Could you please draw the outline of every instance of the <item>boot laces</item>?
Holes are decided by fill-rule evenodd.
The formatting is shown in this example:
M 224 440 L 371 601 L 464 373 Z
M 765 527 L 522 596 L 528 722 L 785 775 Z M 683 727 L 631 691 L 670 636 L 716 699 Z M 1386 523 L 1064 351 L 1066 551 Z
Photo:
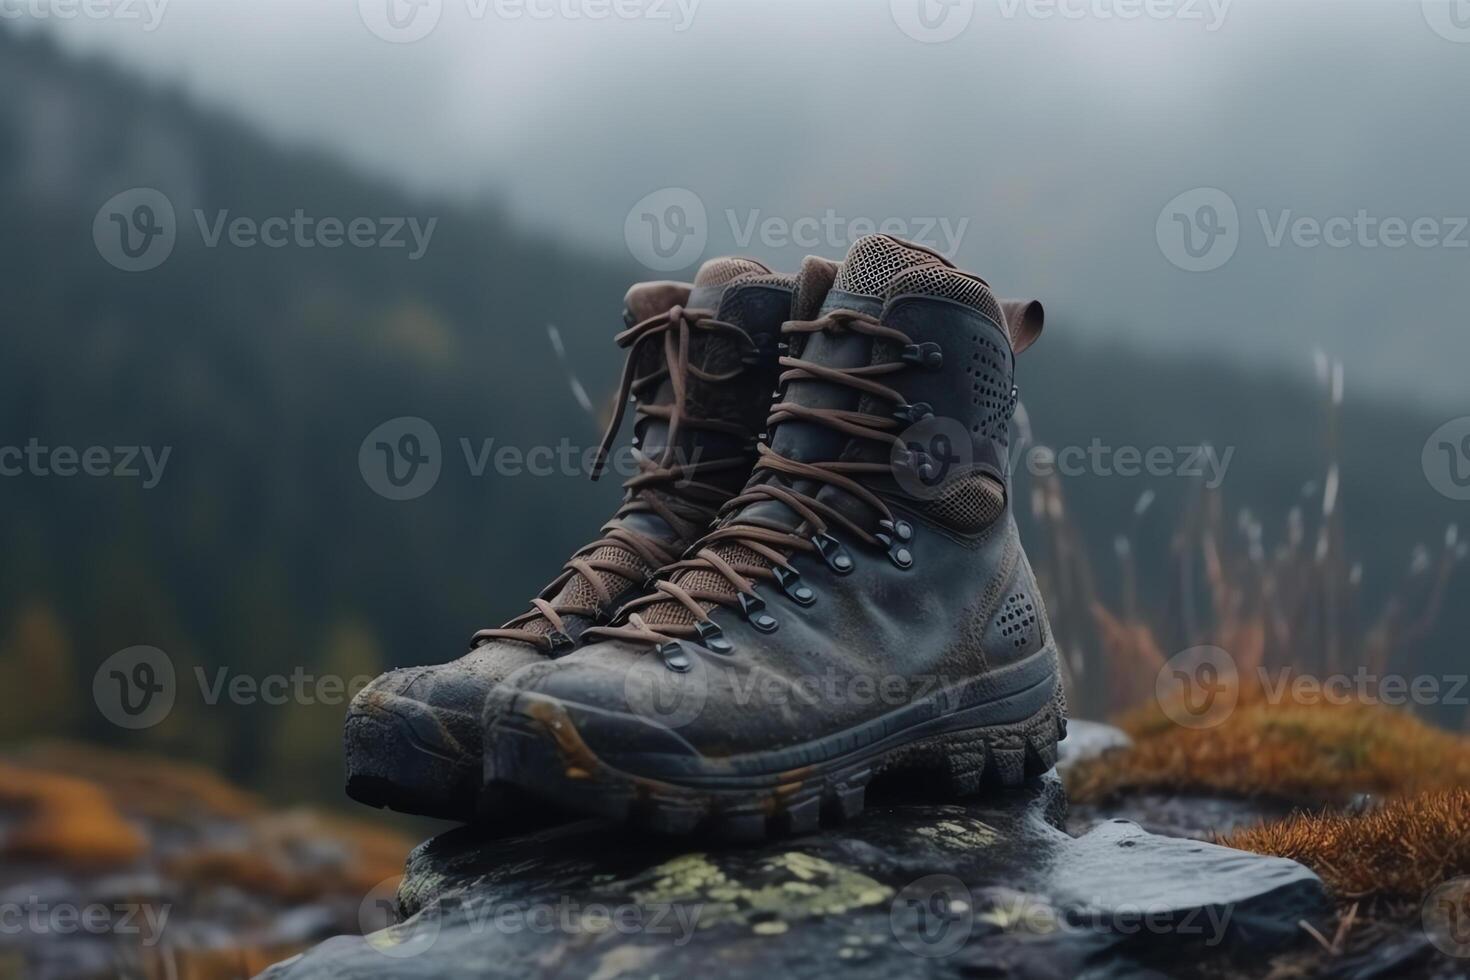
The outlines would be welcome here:
M 896 521 L 889 506 L 856 478 L 891 473 L 891 464 L 840 459 L 808 463 L 792 459 L 761 443 L 752 477 L 742 492 L 720 508 L 721 525 L 692 545 L 684 558 L 661 569 L 650 593 L 623 605 L 614 624 L 587 630 L 587 639 L 620 639 L 656 645 L 697 636 L 713 625 L 708 615 L 713 607 L 734 607 L 757 598 L 755 581 L 779 581 L 782 572 L 796 574 L 789 557 L 798 552 L 819 552 L 835 543 L 829 532 L 835 526 L 868 545 L 885 546 L 884 531 Z M 785 399 L 773 405 L 767 428 L 789 420 L 812 423 L 898 450 L 906 449 L 900 433 L 905 424 L 894 416 L 848 410 L 816 408 Z M 905 403 L 903 394 L 873 379 L 909 369 L 909 363 L 895 360 L 849 368 L 832 367 L 796 357 L 782 356 L 780 384 L 811 379 L 847 387 L 899 407 Z M 838 309 L 810 321 L 794 321 L 783 324 L 783 334 L 855 333 L 909 347 L 914 343 L 906 334 L 860 312 Z M 879 530 L 871 531 L 816 496 L 823 485 L 841 489 L 870 507 L 879 517 Z M 773 500 L 785 504 L 801 521 L 794 530 L 738 515 L 747 505 Z M 686 609 L 694 623 L 651 623 L 645 617 L 655 605 L 672 603 Z M 808 494 L 769 476 L 813 481 L 819 485 Z M 714 573 L 718 581 L 713 588 L 691 585 L 699 572 Z M 756 562 L 737 557 L 754 553 Z
M 675 306 L 617 334 L 616 343 L 627 352 L 615 408 L 594 461 L 591 478 L 599 479 L 618 434 L 628 399 L 635 400 L 637 416 L 666 422 L 665 447 L 656 460 L 635 447 L 633 452 L 638 471 L 624 483 L 625 499 L 599 538 L 579 549 L 563 567 L 561 573 L 531 601 L 532 608 L 498 628 L 478 630 L 471 639 L 472 649 L 494 640 L 524 641 L 556 655 L 575 645 L 565 618 L 575 616 L 606 622 L 617 599 L 603 572 L 625 583 L 643 582 L 679 556 L 679 542 L 694 540 L 717 515 L 730 492 L 706 480 L 711 474 L 749 466 L 751 447 L 736 455 L 707 459 L 697 450 L 689 460 L 676 444 L 680 430 L 694 429 L 741 436 L 747 433 L 737 422 L 691 415 L 687 406 L 691 378 L 712 385 L 732 380 L 756 362 L 757 345 L 740 326 L 717 319 L 714 311 Z M 696 333 L 732 339 L 744 352 L 739 366 L 727 372 L 710 372 L 690 362 L 690 343 Z M 652 512 L 672 530 L 672 540 L 661 539 L 626 524 L 629 515 Z M 554 601 L 575 578 L 583 580 L 596 602 Z M 662 352 L 659 366 L 643 376 L 635 374 L 646 350 L 659 346 Z M 652 396 L 666 379 L 674 395 L 668 403 L 653 402 Z

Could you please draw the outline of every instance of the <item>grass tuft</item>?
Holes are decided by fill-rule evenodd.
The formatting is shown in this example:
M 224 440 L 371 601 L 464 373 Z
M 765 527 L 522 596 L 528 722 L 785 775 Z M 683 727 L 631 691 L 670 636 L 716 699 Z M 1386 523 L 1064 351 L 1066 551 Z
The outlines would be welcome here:
M 1470 739 L 1434 727 L 1405 712 L 1367 704 L 1270 704 L 1258 695 L 1247 695 L 1226 720 L 1214 728 L 1194 730 L 1172 724 L 1155 705 L 1141 710 L 1123 721 L 1136 740 L 1133 746 L 1078 765 L 1068 776 L 1068 791 L 1074 803 L 1101 803 L 1124 791 L 1214 792 L 1249 797 L 1264 797 L 1313 806 L 1345 804 L 1361 793 L 1398 798 L 1470 785 Z
M 1417 900 L 1445 879 L 1470 874 L 1470 790 L 1462 787 L 1390 802 L 1380 808 L 1362 814 L 1300 813 L 1278 822 L 1238 830 L 1218 840 L 1227 847 L 1294 859 L 1315 871 L 1340 901 L 1379 897 Z

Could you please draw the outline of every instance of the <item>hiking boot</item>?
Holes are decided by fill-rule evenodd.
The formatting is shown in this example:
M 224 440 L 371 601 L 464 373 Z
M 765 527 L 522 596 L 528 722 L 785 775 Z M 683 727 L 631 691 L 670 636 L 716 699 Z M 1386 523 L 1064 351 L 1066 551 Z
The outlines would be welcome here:
M 640 593 L 658 568 L 673 561 L 704 532 L 718 509 L 744 485 L 751 471 L 778 370 L 775 360 L 781 324 L 790 317 L 796 277 L 778 275 L 754 260 L 727 257 L 705 263 L 692 285 L 655 281 L 632 287 L 625 300 L 625 329 L 616 339 L 628 352 L 618 401 L 597 462 L 600 471 L 616 438 L 625 405 L 631 396 L 638 404 L 633 443 L 639 472 L 627 481 L 624 501 L 596 539 L 577 551 L 526 612 L 500 627 L 476 633 L 470 653 L 451 663 L 394 670 L 376 679 L 353 700 L 345 724 L 348 795 L 365 804 L 467 822 L 495 806 L 481 791 L 482 706 L 488 690 L 517 669 L 562 656 L 577 648 L 588 627 L 609 621 L 617 607 Z
M 959 795 L 977 792 L 987 779 L 1007 787 L 1051 769 L 1066 724 L 1057 652 L 1011 510 L 1007 430 L 1017 403 L 1013 358 L 1040 334 L 1040 305 L 1017 304 L 1012 329 L 988 285 L 926 250 L 880 234 L 855 243 L 814 319 L 787 324 L 780 387 L 753 476 L 713 529 L 610 625 L 591 630 L 581 651 L 525 670 L 495 691 L 487 703 L 486 773 L 560 805 L 673 834 L 703 829 L 728 840 L 814 830 L 823 814 L 839 819 L 861 812 L 868 783 L 882 774 L 905 772 Z

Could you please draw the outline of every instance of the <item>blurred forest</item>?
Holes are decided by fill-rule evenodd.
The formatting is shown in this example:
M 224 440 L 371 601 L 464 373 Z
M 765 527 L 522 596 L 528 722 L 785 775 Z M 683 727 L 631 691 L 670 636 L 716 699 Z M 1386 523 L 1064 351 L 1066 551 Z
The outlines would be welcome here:
M 238 122 L 103 64 L 67 59 L 44 39 L 0 36 L 0 319 L 0 445 L 172 447 L 163 480 L 150 490 L 134 479 L 20 476 L 0 478 L 0 683 L 8 694 L 0 735 L 6 743 L 62 734 L 204 762 L 271 796 L 339 800 L 341 704 L 207 704 L 193 673 L 370 675 L 385 667 L 457 657 L 471 631 L 512 617 L 613 508 L 616 479 L 594 485 L 576 476 L 472 476 L 458 442 L 591 447 L 598 425 L 575 403 L 546 331 L 558 327 L 574 368 L 600 404 L 610 394 L 622 358 L 612 345 L 623 291 L 646 273 L 626 257 L 581 254 L 509 221 L 495 204 L 416 198 L 321 155 L 274 144 Z M 1415 574 L 1415 547 L 1437 548 L 1465 509 L 1434 492 L 1419 464 L 1425 440 L 1443 420 L 1347 394 L 1331 449 L 1325 400 L 1292 369 L 1264 375 L 1212 359 L 1166 360 L 1108 337 L 1127 309 L 1052 309 L 1045 340 L 1020 362 L 1020 383 L 1035 441 L 1051 446 L 1212 446 L 1235 450 L 1220 496 L 1227 514 L 1248 508 L 1268 548 L 1287 537 L 1291 521 L 1314 522 L 1331 453 L 1341 463 L 1340 515 L 1366 618 Z M 1141 602 L 1176 587 L 1170 547 L 1198 481 L 1090 476 L 1065 479 L 1067 510 L 1106 599 L 1121 595 L 1115 538 L 1126 532 Z M 439 218 L 430 249 L 413 263 L 403 250 L 203 247 L 191 211 L 243 214 Z M 179 243 L 162 267 L 131 275 L 106 264 L 92 243 L 93 216 L 113 194 L 139 185 L 163 190 L 179 213 Z M 116 729 L 91 700 L 93 672 L 113 652 L 140 643 L 166 650 L 179 672 L 179 697 L 167 721 L 138 733 Z M 399 503 L 375 494 L 358 471 L 359 444 L 381 422 L 404 415 L 429 419 L 443 440 L 443 475 L 427 495 Z M 1390 659 L 1391 670 L 1463 671 L 1470 603 L 1449 601 L 1431 636 Z M 1089 648 L 1087 610 L 1061 610 L 1079 647 Z M 1449 706 L 1437 719 L 1458 728 L 1465 709 Z

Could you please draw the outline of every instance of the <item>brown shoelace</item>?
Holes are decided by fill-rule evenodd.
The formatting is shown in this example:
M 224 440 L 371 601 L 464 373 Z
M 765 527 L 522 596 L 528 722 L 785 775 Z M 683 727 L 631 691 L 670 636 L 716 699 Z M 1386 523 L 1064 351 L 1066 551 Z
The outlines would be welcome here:
M 718 631 L 710 619 L 705 605 L 743 608 L 747 613 L 764 607 L 755 590 L 755 580 L 776 581 L 784 587 L 797 575 L 788 558 L 792 552 L 818 552 L 840 571 L 852 561 L 828 530 L 835 525 L 866 544 L 888 548 L 903 531 L 887 504 L 853 477 L 891 472 L 891 463 L 848 461 L 799 462 L 788 458 L 762 443 L 753 477 L 742 493 L 728 501 L 719 513 L 725 517 L 757 502 L 775 500 L 789 507 L 803 522 L 794 530 L 752 519 L 734 521 L 707 534 L 690 549 L 693 555 L 661 569 L 652 592 L 625 605 L 618 617 L 628 623 L 591 629 L 587 636 L 655 644 L 697 636 L 707 641 Z M 881 416 L 858 411 L 812 408 L 788 400 L 774 405 L 767 426 L 790 420 L 815 423 L 907 453 L 900 433 L 906 423 L 891 415 Z M 783 355 L 780 383 L 811 380 L 842 385 L 901 407 L 906 402 L 902 394 L 872 379 L 909 369 L 909 362 L 897 360 L 851 368 L 835 368 Z M 853 332 L 916 349 L 909 336 L 856 311 L 837 310 L 811 321 L 793 321 L 783 325 L 783 333 L 797 334 Z M 758 482 L 762 473 L 772 473 L 842 489 L 871 507 L 880 516 L 879 531 L 871 531 L 810 493 L 804 493 L 774 481 Z M 666 601 L 680 604 L 695 618 L 693 624 L 648 624 L 639 611 Z M 676 580 L 683 572 L 714 571 L 729 589 L 687 588 Z M 718 554 L 716 545 L 737 545 L 767 560 L 768 565 L 733 562 Z
M 624 518 L 639 512 L 654 512 L 673 530 L 674 542 L 693 540 L 714 518 L 730 493 L 699 478 L 748 464 L 747 454 L 714 459 L 684 459 L 675 442 L 681 429 L 697 429 L 741 436 L 746 432 L 737 422 L 691 416 L 686 408 L 690 378 L 716 384 L 732 380 L 755 362 L 756 345 L 740 326 L 716 319 L 714 311 L 674 306 L 617 334 L 618 346 L 628 349 L 614 415 L 605 433 L 591 475 L 594 480 L 601 476 L 630 397 L 636 400 L 638 416 L 662 419 L 668 424 L 664 450 L 656 460 L 634 449 L 639 472 L 623 484 L 628 494 L 601 537 L 578 550 L 555 579 L 532 602 L 532 609 L 495 629 L 483 629 L 473 634 L 472 648 L 497 639 L 528 642 L 556 655 L 574 646 L 564 618 L 573 615 L 604 622 L 616 598 L 599 572 L 606 572 L 630 582 L 646 578 L 678 557 L 677 544 L 660 540 L 626 525 Z M 695 331 L 730 337 L 747 350 L 740 367 L 726 373 L 710 373 L 690 363 L 690 341 Z M 580 575 L 591 588 L 597 604 L 553 604 L 547 597 L 558 595 L 573 577 Z M 644 346 L 663 339 L 662 366 L 642 377 L 634 376 Z M 674 395 L 669 404 L 655 404 L 648 400 L 666 378 Z M 592 557 L 604 549 L 612 549 L 635 562 L 635 567 L 611 557 Z M 544 619 L 550 633 L 527 628 Z

